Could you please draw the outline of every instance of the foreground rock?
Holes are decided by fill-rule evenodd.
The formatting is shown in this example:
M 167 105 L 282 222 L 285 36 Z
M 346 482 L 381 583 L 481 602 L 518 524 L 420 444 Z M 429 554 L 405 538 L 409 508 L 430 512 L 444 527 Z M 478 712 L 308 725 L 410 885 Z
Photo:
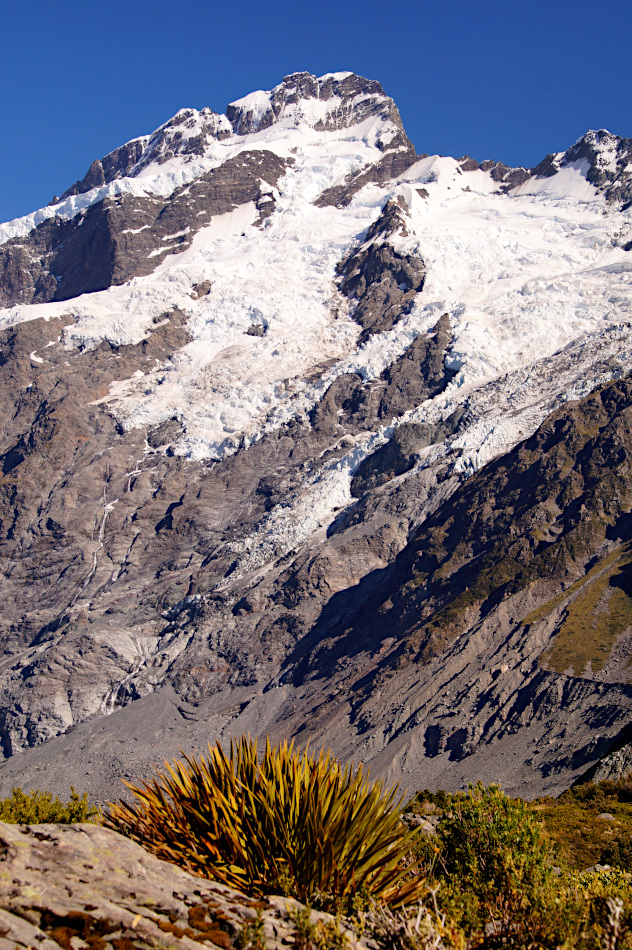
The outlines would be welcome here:
M 150 855 L 140 846 L 114 832 L 91 824 L 18 826 L 0 823 L 1 872 L 0 879 L 0 950 L 37 947 L 46 950 L 91 947 L 100 950 L 131 950 L 135 948 L 182 948 L 251 946 L 256 940 L 256 933 L 269 950 L 293 943 L 297 928 L 293 920 L 303 906 L 291 899 L 276 897 L 254 900 L 227 887 L 193 876 Z M 315 927 L 334 924 L 330 916 L 313 912 L 312 921 Z M 351 947 L 362 947 L 352 932 L 346 931 Z

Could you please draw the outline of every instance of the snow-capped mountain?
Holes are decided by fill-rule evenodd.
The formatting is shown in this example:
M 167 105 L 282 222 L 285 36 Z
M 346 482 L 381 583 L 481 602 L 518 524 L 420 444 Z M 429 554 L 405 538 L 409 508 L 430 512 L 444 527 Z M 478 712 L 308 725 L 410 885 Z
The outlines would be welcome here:
M 620 742 L 632 705 L 628 663 L 631 622 L 625 583 L 628 541 L 629 374 L 632 370 L 632 140 L 595 131 L 528 171 L 489 161 L 415 154 L 394 104 L 379 84 L 348 73 L 298 74 L 231 104 L 225 114 L 184 109 L 159 129 L 94 162 L 85 177 L 47 207 L 0 227 L 0 300 L 2 435 L 3 700 L 0 717 L 6 783 L 75 785 L 105 796 L 115 774 L 133 774 L 156 757 L 244 731 L 325 741 L 409 785 L 455 785 L 485 776 L 523 793 L 562 787 Z M 579 603 L 595 622 L 578 627 Z

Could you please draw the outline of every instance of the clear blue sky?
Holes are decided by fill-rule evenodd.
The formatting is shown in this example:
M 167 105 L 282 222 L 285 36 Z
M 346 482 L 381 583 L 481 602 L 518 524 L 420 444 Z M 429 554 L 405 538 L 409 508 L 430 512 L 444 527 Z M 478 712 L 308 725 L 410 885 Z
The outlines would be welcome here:
M 0 79 L 3 99 L 0 131 L 0 222 L 39 208 L 85 173 L 91 161 L 133 137 L 150 132 L 184 106 L 208 106 L 221 113 L 229 102 L 257 88 L 269 89 L 292 71 L 306 70 L 316 74 L 346 69 L 380 81 L 399 106 L 408 133 L 418 151 L 496 159 L 512 165 L 535 165 L 547 152 L 565 149 L 589 128 L 604 128 L 632 138 L 632 2 L 623 0 L 600 4 L 583 0 L 528 0 L 518 3 L 357 0 L 280 0 L 274 3 L 254 3 L 241 0 L 111 0 L 98 4 L 83 0 L 3 0 L 0 22 Z

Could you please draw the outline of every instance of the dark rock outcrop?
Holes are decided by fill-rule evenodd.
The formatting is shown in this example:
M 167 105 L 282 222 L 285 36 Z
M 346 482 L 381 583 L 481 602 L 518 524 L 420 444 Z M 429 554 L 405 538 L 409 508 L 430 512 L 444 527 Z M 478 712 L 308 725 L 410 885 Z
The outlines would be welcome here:
M 418 293 L 422 290 L 426 272 L 423 261 L 414 255 L 400 253 L 386 240 L 396 232 L 406 235 L 405 218 L 406 214 L 403 203 L 389 199 L 378 218 L 369 229 L 362 244 L 338 264 L 339 288 L 344 295 L 357 302 L 353 312 L 354 319 L 364 329 L 358 340 L 362 343 L 374 333 L 391 329 L 403 315 L 410 310 Z
M 629 599 L 627 582 L 615 580 L 628 561 L 632 470 L 632 381 L 628 379 L 603 385 L 580 403 L 572 403 L 556 411 L 535 434 L 507 455 L 491 463 L 473 477 L 427 521 L 398 558 L 391 581 L 392 588 L 375 621 L 386 625 L 402 640 L 397 656 L 418 663 L 440 654 L 449 640 L 507 599 L 529 588 L 540 607 L 523 618 L 526 623 L 553 610 L 566 597 L 578 597 L 602 565 L 611 586 L 618 583 L 623 603 Z M 616 641 L 614 629 L 604 658 L 601 627 L 596 623 L 584 631 L 585 645 L 575 641 L 574 654 L 592 657 L 593 674 L 605 661 Z M 595 601 L 595 616 L 611 610 Z M 632 625 L 632 600 L 629 621 Z
M 131 141 L 116 149 L 100 160 L 93 161 L 83 179 L 78 181 L 65 191 L 60 198 L 55 198 L 51 203 L 55 204 L 69 197 L 81 194 L 109 183 L 116 179 L 129 176 L 144 152 L 147 140 L 142 138 Z
M 421 158 L 427 157 L 427 155 L 417 155 L 413 145 L 406 141 L 398 148 L 388 151 L 382 159 L 357 172 L 351 173 L 342 183 L 331 187 L 322 192 L 314 202 L 317 207 L 323 208 L 328 206 L 343 208 L 348 206 L 356 194 L 366 185 L 371 183 L 384 184 L 397 178 L 409 169 Z
M 315 431 L 331 435 L 343 432 L 355 433 L 374 430 L 400 416 L 443 391 L 455 373 L 445 366 L 445 358 L 452 339 L 448 314 L 438 321 L 430 334 L 420 334 L 400 357 L 396 360 L 375 380 L 365 381 L 355 374 L 345 374 L 337 377 L 309 415 Z
M 24 237 L 13 239 L 0 246 L 0 306 L 68 299 L 124 283 L 133 277 L 152 273 L 167 255 L 181 252 L 190 246 L 197 231 L 208 225 L 214 216 L 226 213 L 248 202 L 254 202 L 259 212 L 257 224 L 274 212 L 274 199 L 270 192 L 284 173 L 289 162 L 266 150 L 245 151 L 176 191 L 166 199 L 126 196 L 105 199 L 91 206 L 83 213 L 69 220 L 54 218 L 45 221 Z
M 393 100 L 386 96 L 380 83 L 350 73 L 340 76 L 330 75 L 319 78 L 305 72 L 290 74 L 271 93 L 267 109 L 254 111 L 240 101 L 227 106 L 226 115 L 236 135 L 246 135 L 272 126 L 283 114 L 285 109 L 313 99 L 323 102 L 331 102 L 331 108 L 326 110 L 325 116 L 314 123 L 315 130 L 344 129 L 374 116 L 393 122 L 400 131 L 402 140 L 406 140 L 400 116 Z M 401 144 L 398 138 L 396 143 L 388 141 L 388 148 Z
M 389 442 L 367 457 L 357 468 L 351 483 L 351 494 L 355 497 L 361 497 L 366 493 L 398 476 L 410 471 L 419 459 L 420 453 L 431 445 L 441 442 L 454 433 L 461 415 L 457 412 L 442 424 L 438 426 L 426 423 L 403 423 L 398 426 Z
M 491 160 L 486 160 L 481 163 L 477 162 L 468 156 L 466 156 L 459 161 L 459 166 L 462 171 L 473 171 L 479 169 L 490 174 L 490 178 L 499 183 L 501 192 L 507 193 L 512 189 L 522 184 L 531 177 L 531 172 L 523 167 L 516 168 Z

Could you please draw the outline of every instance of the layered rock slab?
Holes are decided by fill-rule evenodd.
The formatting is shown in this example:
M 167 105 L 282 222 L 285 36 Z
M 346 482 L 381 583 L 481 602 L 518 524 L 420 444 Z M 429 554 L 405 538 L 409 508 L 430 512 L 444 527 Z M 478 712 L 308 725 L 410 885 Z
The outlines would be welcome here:
M 226 886 L 194 876 L 173 865 L 158 860 L 135 843 L 107 829 L 90 824 L 17 826 L 0 823 L 0 950 L 30 950 L 35 946 L 48 950 L 74 950 L 85 945 L 103 950 L 138 950 L 211 947 L 229 950 L 255 930 L 271 950 L 290 944 L 296 933 L 296 924 L 292 918 L 303 906 L 290 898 L 271 897 L 254 900 Z M 339 925 L 351 947 L 365 947 L 353 932 Z M 330 916 L 314 912 L 311 919 L 334 922 Z

